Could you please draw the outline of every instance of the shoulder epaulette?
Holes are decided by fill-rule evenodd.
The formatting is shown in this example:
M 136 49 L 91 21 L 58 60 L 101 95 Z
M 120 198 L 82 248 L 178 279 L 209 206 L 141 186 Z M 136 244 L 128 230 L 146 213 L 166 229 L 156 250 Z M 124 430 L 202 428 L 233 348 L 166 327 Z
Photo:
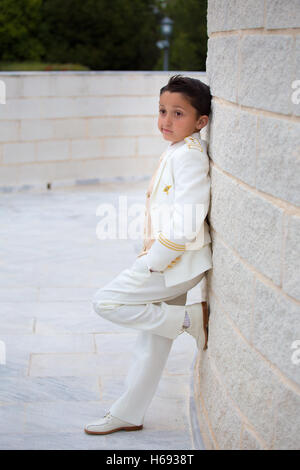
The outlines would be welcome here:
M 199 139 L 195 137 L 190 136 L 185 138 L 184 139 L 184 140 L 187 145 L 189 149 L 192 148 L 194 148 L 200 150 L 201 152 L 203 151 L 202 146 Z

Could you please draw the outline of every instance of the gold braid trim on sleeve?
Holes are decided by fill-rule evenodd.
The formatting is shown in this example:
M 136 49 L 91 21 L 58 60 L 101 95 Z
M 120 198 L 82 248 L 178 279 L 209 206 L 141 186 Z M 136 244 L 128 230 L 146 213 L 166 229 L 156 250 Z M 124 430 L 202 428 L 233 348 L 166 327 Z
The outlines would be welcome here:
M 160 232 L 158 239 L 159 242 L 166 247 L 175 251 L 185 251 L 185 245 L 183 244 L 178 244 L 169 240 L 161 233 Z

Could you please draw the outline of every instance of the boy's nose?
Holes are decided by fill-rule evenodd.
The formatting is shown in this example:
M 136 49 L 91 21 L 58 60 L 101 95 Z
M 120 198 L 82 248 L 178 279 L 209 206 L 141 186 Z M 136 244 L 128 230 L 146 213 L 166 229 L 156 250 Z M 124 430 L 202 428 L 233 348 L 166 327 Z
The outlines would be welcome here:
M 171 125 L 171 117 L 167 115 L 165 118 L 165 125 L 167 125 L 167 126 Z

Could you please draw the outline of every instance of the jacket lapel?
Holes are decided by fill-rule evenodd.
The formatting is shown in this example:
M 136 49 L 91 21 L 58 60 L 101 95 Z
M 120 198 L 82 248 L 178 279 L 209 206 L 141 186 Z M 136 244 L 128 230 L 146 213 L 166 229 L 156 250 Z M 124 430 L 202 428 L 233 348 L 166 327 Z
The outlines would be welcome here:
M 156 190 L 164 169 L 167 161 L 171 154 L 178 148 L 184 144 L 184 143 L 185 142 L 181 141 L 177 143 L 172 145 L 170 144 L 166 151 L 166 153 L 158 169 L 153 185 L 152 191 L 151 193 L 150 200 L 152 200 L 154 196 Z

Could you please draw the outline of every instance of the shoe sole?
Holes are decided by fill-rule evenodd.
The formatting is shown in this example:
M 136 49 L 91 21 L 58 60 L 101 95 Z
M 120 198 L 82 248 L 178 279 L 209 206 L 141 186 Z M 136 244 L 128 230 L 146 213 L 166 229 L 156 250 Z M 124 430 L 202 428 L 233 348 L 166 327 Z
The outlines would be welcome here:
M 101 435 L 108 434 L 122 430 L 129 431 L 135 431 L 143 429 L 143 425 L 141 425 L 139 426 L 121 427 L 117 428 L 107 431 L 100 432 L 96 431 L 90 431 L 86 429 L 83 430 L 88 434 L 97 435 Z

